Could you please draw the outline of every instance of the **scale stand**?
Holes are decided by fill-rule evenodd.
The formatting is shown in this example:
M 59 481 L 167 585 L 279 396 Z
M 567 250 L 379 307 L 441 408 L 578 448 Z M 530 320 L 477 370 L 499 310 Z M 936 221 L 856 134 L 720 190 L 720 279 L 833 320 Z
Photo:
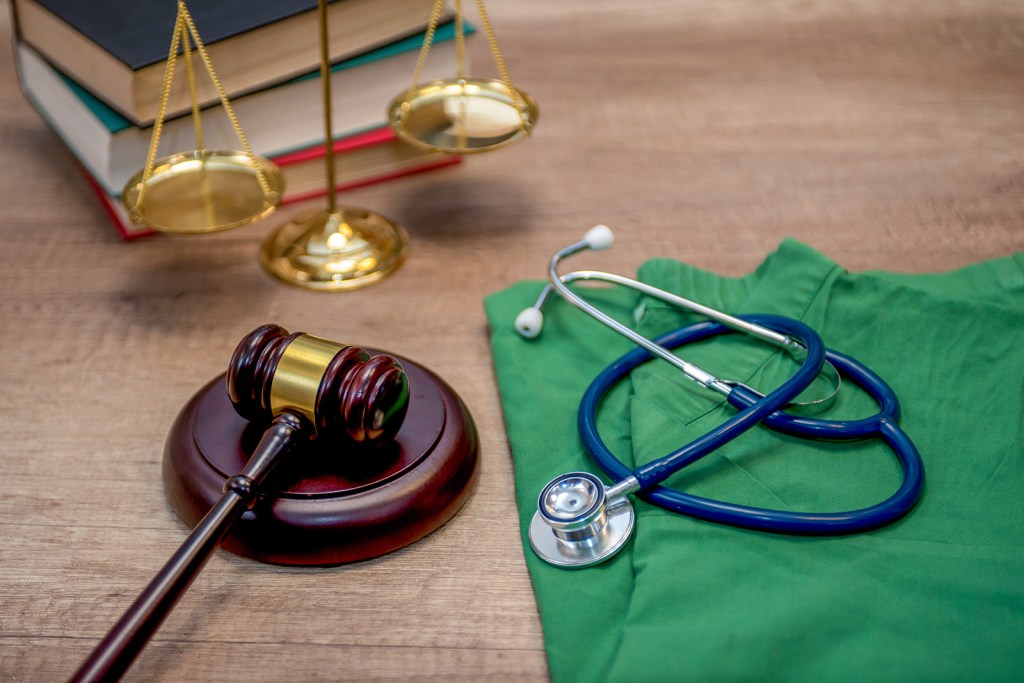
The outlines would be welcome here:
M 325 210 L 299 217 L 275 229 L 261 245 L 260 262 L 270 274 L 289 284 L 320 291 L 337 291 L 359 288 L 375 282 L 394 272 L 404 260 L 408 247 L 408 236 L 402 226 L 374 212 L 365 209 L 337 206 L 333 140 L 331 121 L 331 98 L 326 7 L 325 0 L 318 0 L 321 58 L 320 70 L 324 115 L 326 182 L 328 204 Z

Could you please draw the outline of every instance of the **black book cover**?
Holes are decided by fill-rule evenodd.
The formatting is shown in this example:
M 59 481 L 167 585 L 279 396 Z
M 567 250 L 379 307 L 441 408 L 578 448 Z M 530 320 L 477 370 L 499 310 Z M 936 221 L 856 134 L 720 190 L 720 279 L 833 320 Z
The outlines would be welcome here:
M 173 0 L 35 0 L 38 4 L 60 18 L 134 71 L 166 60 L 177 11 L 177 3 Z M 316 8 L 316 0 L 192 0 L 187 6 L 204 43 L 211 44 Z M 268 44 L 268 58 L 272 58 L 273 46 Z

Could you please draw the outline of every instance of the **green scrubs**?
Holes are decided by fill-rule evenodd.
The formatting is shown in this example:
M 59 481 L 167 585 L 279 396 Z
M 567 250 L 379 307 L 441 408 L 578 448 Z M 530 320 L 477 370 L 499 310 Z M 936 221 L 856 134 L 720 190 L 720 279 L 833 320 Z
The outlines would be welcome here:
M 669 259 L 652 260 L 641 267 L 639 279 L 732 314 L 771 313 L 797 318 L 819 331 L 828 346 L 860 360 L 887 381 L 901 399 L 903 428 L 918 446 L 925 464 L 925 488 L 920 502 L 904 519 L 884 528 L 852 536 L 813 538 L 754 532 L 682 517 L 638 501 L 635 537 L 615 559 L 590 569 L 566 570 L 546 565 L 530 551 L 526 533 L 542 485 L 562 472 L 596 469 L 581 446 L 575 424 L 580 396 L 599 371 L 633 346 L 555 296 L 546 305 L 544 331 L 535 341 L 518 338 L 512 325 L 517 312 L 532 304 L 544 283 L 524 282 L 487 297 L 494 360 L 511 447 L 526 559 L 541 615 L 550 670 L 554 681 L 770 680 L 775 681 L 1022 681 L 1024 672 L 1024 253 L 941 274 L 850 273 L 807 246 L 788 239 L 753 274 L 729 279 Z M 880 441 L 845 443 L 808 442 L 759 427 L 669 479 L 667 484 L 697 495 L 775 509 L 828 512 L 869 506 L 889 496 L 901 482 L 900 466 Z M 631 467 L 661 457 L 735 413 L 719 396 L 692 384 L 669 364 L 655 360 L 636 370 L 602 403 L 598 426 L 613 452 Z M 769 390 L 791 373 L 795 362 L 774 348 L 735 333 L 682 348 L 676 353 L 718 376 Z M 654 336 L 700 319 L 629 290 L 585 288 L 587 298 L 642 334 Z M 875 413 L 874 402 L 853 385 L 845 385 L 830 415 L 851 419 Z

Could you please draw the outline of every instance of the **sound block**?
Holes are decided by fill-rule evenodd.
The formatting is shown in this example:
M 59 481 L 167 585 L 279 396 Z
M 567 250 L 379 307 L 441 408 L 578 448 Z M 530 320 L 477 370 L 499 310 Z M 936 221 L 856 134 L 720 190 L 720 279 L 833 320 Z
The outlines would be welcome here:
M 408 414 L 394 442 L 373 450 L 312 440 L 300 447 L 273 472 L 253 509 L 245 512 L 221 545 L 231 552 L 265 562 L 286 565 L 335 565 L 376 557 L 416 541 L 446 523 L 468 499 L 477 473 L 478 439 L 471 415 L 455 392 L 435 374 L 412 361 L 398 357 L 409 379 L 410 395 Z M 221 497 L 225 481 L 243 469 L 267 425 L 251 423 L 237 415 L 227 395 L 224 375 L 220 375 L 196 393 L 178 415 L 166 442 L 163 467 L 164 484 L 172 508 L 191 529 Z

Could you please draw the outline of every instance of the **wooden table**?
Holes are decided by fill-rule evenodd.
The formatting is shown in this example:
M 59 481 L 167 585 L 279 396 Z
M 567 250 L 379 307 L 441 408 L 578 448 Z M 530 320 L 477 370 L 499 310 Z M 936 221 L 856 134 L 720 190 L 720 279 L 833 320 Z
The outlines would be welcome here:
M 224 369 L 236 340 L 265 321 L 415 358 L 447 379 L 469 405 L 481 434 L 482 473 L 472 500 L 450 524 L 419 543 L 374 561 L 327 569 L 282 568 L 218 552 L 129 673 L 129 680 L 291 681 L 392 679 L 541 680 L 547 677 L 540 625 L 524 561 L 511 485 L 513 469 L 492 368 L 482 297 L 522 279 L 542 277 L 549 254 L 600 221 L 617 228 L 620 245 L 587 261 L 629 274 L 647 257 L 664 254 L 733 276 L 751 271 L 787 234 L 806 242 L 853 270 L 943 271 L 1024 248 L 1024 4 L 997 0 L 814 2 L 521 0 L 492 3 L 491 13 L 514 79 L 542 104 L 535 139 L 447 170 L 351 192 L 344 202 L 371 207 L 408 225 L 413 254 L 397 275 L 364 291 L 323 295 L 283 286 L 262 273 L 255 258 L 260 241 L 288 212 L 248 228 L 208 237 L 120 241 L 62 145 L 17 91 L 6 11 L 0 36 L 0 269 L 3 366 L 0 401 L 0 681 L 53 681 L 68 676 L 187 533 L 164 499 L 160 471 L 164 437 L 179 408 L 198 387 Z M 483 40 L 471 46 L 482 76 L 492 72 Z

